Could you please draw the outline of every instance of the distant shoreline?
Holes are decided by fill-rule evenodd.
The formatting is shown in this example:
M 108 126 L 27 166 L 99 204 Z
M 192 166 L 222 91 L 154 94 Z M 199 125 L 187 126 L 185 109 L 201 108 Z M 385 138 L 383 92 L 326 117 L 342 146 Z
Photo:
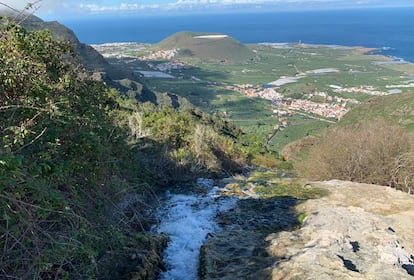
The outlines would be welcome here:
M 302 46 L 304 47 L 321 48 L 328 48 L 350 50 L 354 50 L 361 54 L 365 55 L 374 56 L 379 58 L 383 61 L 378 61 L 378 64 L 399 64 L 414 63 L 414 62 L 406 60 L 402 58 L 390 55 L 382 54 L 383 48 L 375 48 L 360 46 L 350 46 L 327 44 L 313 44 L 309 43 L 289 42 L 274 42 L 246 43 L 241 43 L 248 46 L 261 45 L 265 45 L 272 46 L 280 48 L 289 48 Z M 139 45 L 145 45 L 150 46 L 155 44 L 139 42 L 105 42 L 107 43 L 95 44 L 88 44 L 93 47 L 106 46 L 114 46 Z M 219 36 L 224 36 L 228 37 L 230 36 L 224 34 Z
M 410 36 L 414 27 L 414 21 L 412 21 L 412 9 L 384 9 L 380 10 L 317 11 L 306 13 L 272 13 L 258 14 L 252 13 L 236 14 L 201 15 L 171 16 L 167 17 L 158 16 L 150 17 L 92 19 L 82 20 L 76 19 L 65 21 L 64 24 L 71 28 L 82 42 L 89 44 L 93 43 L 116 42 L 134 42 L 157 43 L 179 31 L 194 31 L 215 34 L 226 34 L 245 44 L 256 44 L 264 42 L 303 42 L 309 44 L 349 46 L 363 46 L 369 48 L 376 48 L 379 54 L 394 57 L 414 62 L 414 52 L 411 48 L 414 44 L 414 37 Z

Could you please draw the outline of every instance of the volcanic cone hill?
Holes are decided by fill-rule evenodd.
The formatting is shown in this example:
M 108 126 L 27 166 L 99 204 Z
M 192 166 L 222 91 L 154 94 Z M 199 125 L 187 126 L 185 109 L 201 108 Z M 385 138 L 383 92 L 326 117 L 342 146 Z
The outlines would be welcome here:
M 178 32 L 155 45 L 155 48 L 163 50 L 170 49 L 179 49 L 179 56 L 193 58 L 202 61 L 218 62 L 232 64 L 245 63 L 251 61 L 255 58 L 255 53 L 246 46 L 228 35 L 215 33 L 183 32 Z

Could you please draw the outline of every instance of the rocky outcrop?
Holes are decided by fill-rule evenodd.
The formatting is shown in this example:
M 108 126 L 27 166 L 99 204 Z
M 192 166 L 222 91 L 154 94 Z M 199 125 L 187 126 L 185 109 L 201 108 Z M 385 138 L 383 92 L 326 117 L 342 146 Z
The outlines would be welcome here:
M 269 235 L 266 240 L 270 242 L 267 252 L 277 260 L 273 266 L 272 279 L 411 279 L 413 274 L 414 258 L 410 253 L 414 253 L 414 243 L 411 236 L 414 229 L 414 197 L 387 187 L 338 181 L 310 183 L 311 186 L 327 189 L 330 194 L 324 198 L 308 201 L 298 206 L 297 210 L 308 215 L 302 227 L 295 231 L 289 232 L 285 231 Z
M 201 259 L 201 279 L 368 279 L 413 279 L 414 271 L 414 240 L 412 236 L 414 229 L 414 196 L 386 187 L 366 184 L 361 184 L 334 180 L 326 182 L 312 182 L 305 187 L 312 188 L 316 187 L 327 190 L 330 194 L 318 199 L 313 199 L 298 204 L 283 198 L 267 200 L 253 199 L 241 200 L 239 205 L 231 212 L 223 214 L 219 218 L 224 227 L 223 231 L 215 234 L 203 245 Z M 297 226 L 298 220 L 302 220 L 305 216 L 302 226 Z

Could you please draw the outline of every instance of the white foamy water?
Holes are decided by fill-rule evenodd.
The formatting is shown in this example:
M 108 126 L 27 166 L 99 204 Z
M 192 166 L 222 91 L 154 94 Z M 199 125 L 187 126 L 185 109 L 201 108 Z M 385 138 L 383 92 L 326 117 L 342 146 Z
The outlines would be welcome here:
M 159 212 L 160 224 L 155 231 L 166 234 L 170 237 L 170 241 L 164 253 L 164 262 L 168 270 L 160 276 L 160 280 L 194 280 L 198 279 L 199 256 L 200 248 L 206 239 L 208 234 L 220 230 L 215 220 L 217 213 L 231 208 L 235 204 L 235 199 L 229 198 L 220 198 L 217 193 L 219 188 L 212 186 L 212 181 L 208 180 L 199 180 L 199 184 L 208 189 L 208 193 L 204 195 L 168 194 L 168 198 L 165 205 Z

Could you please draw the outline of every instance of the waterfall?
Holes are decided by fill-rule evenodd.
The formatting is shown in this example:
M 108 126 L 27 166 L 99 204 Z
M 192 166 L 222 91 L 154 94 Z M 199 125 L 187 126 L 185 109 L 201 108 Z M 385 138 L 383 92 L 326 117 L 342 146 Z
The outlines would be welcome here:
M 236 198 L 222 197 L 219 195 L 220 188 L 213 185 L 213 180 L 209 179 L 199 179 L 197 184 L 205 189 L 205 194 L 178 194 L 168 193 L 165 205 L 159 210 L 158 215 L 160 222 L 155 231 L 170 236 L 170 241 L 164 253 L 164 262 L 167 269 L 160 277 L 161 280 L 194 280 L 198 279 L 199 256 L 201 246 L 206 239 L 208 234 L 220 230 L 215 218 L 219 212 L 228 210 L 236 203 Z

